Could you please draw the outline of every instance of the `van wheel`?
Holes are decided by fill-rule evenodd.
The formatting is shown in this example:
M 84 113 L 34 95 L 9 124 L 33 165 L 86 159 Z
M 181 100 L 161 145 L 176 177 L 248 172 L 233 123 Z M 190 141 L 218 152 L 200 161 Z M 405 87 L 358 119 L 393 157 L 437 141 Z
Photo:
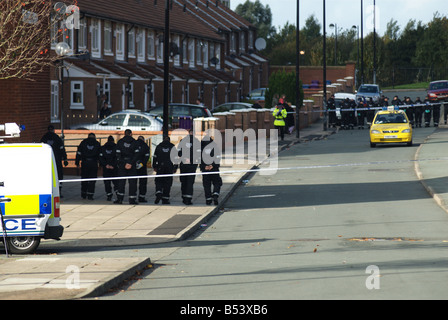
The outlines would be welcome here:
M 13 254 L 27 254 L 32 253 L 36 250 L 40 243 L 40 237 L 24 236 L 20 237 L 9 237 L 7 238 L 8 246 L 8 251 Z

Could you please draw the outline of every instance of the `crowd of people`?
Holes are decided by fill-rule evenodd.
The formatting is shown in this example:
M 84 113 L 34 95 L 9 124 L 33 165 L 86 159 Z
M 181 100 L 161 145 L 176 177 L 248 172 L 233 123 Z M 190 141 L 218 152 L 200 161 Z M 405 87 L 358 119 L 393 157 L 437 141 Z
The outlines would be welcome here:
M 397 95 L 390 101 L 388 97 L 382 96 L 380 100 L 375 103 L 372 98 L 366 99 L 359 98 L 358 101 L 347 98 L 340 102 L 336 101 L 333 94 L 327 102 L 327 107 L 329 114 L 329 126 L 338 127 L 343 130 L 349 130 L 358 127 L 358 129 L 364 129 L 365 126 L 369 127 L 374 118 L 376 111 L 392 106 L 401 110 L 404 110 L 411 124 L 416 128 L 421 128 L 422 126 L 429 127 L 432 121 L 435 127 L 439 126 L 441 107 L 442 103 L 439 101 L 431 101 L 427 95 L 423 101 L 418 96 L 414 102 L 410 97 L 405 97 L 402 101 Z M 447 123 L 448 108 L 444 108 L 444 123 Z
M 82 140 L 77 149 L 75 163 L 80 170 L 81 176 L 81 199 L 94 200 L 95 188 L 100 165 L 102 169 L 107 200 L 111 202 L 115 193 L 114 204 L 122 204 L 125 196 L 126 181 L 128 181 L 129 204 L 147 203 L 146 197 L 148 178 L 147 164 L 150 158 L 150 148 L 142 135 L 135 140 L 130 129 L 126 129 L 123 137 L 115 143 L 113 136 L 109 136 L 107 142 L 101 146 L 94 133 L 89 133 L 86 139 Z M 171 142 L 169 137 L 164 137 L 162 142 L 155 148 L 152 165 L 153 169 L 156 173 L 155 184 L 155 204 L 170 204 L 170 193 L 173 182 L 173 175 L 179 168 L 181 186 L 182 200 L 185 205 L 192 205 L 193 192 L 197 168 L 201 170 L 206 205 L 219 204 L 219 198 L 222 182 L 220 175 L 220 164 L 221 154 L 220 149 L 210 136 L 205 136 L 200 142 L 193 134 L 191 130 L 180 142 L 177 148 Z M 59 180 L 63 180 L 62 162 L 66 166 L 68 165 L 67 156 L 63 141 L 54 131 L 54 126 L 49 126 L 46 134 L 42 137 L 41 141 L 52 146 L 58 166 Z

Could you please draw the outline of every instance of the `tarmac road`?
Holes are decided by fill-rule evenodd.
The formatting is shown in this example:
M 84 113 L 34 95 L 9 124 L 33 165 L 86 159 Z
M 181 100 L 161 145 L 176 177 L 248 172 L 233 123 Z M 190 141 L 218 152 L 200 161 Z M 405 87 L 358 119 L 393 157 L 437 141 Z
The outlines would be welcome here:
M 414 147 L 398 146 L 381 146 L 373 149 L 368 145 L 368 131 L 344 131 L 314 143 L 295 145 L 281 154 L 280 167 L 310 166 L 301 172 L 280 171 L 273 176 L 254 176 L 234 194 L 217 220 L 178 249 L 155 263 L 155 268 L 125 290 L 106 299 L 153 299 L 205 300 L 343 299 L 448 299 L 448 290 L 445 284 L 448 279 L 447 261 L 443 254 L 448 247 L 448 216 L 444 206 L 438 205 L 428 192 L 428 185 L 438 185 L 438 192 L 446 193 L 446 173 L 443 167 L 446 162 L 448 134 L 447 128 L 424 128 L 415 130 Z M 353 167 L 338 165 L 356 163 Z M 415 162 L 416 157 L 423 162 Z

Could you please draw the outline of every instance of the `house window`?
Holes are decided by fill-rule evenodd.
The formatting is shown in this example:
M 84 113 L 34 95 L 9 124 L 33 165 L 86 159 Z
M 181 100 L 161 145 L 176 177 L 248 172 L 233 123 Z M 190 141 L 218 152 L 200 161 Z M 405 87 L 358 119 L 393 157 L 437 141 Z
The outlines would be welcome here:
M 200 40 L 196 40 L 196 62 L 198 65 L 202 65 L 202 52 L 203 42 Z
M 183 63 L 187 64 L 188 62 L 188 44 L 187 40 L 183 40 L 185 41 L 182 41 L 182 55 Z
M 73 35 L 73 29 L 68 29 L 70 28 L 65 27 L 65 25 L 63 25 L 63 41 L 68 44 L 71 50 L 72 53 L 73 51 L 74 46 Z
M 246 33 L 242 32 L 240 34 L 240 52 L 245 52 L 246 43 L 245 42 L 245 34 Z
M 180 66 L 180 56 L 180 52 L 179 52 L 179 54 L 175 55 L 174 58 L 174 65 L 176 66 Z M 180 51 L 180 40 L 180 36 L 175 36 L 174 39 L 175 44 L 176 44 L 179 49 L 179 51 Z
M 236 51 L 236 40 L 235 33 L 233 33 L 231 34 L 230 45 L 230 53 L 235 53 Z
M 86 49 L 87 47 L 87 34 L 86 19 L 82 19 L 80 22 L 80 28 L 78 32 L 78 48 L 81 49 Z
M 83 101 L 84 103 L 83 81 L 72 81 L 71 84 L 71 109 L 84 109 L 84 106 Z
M 115 32 L 116 38 L 116 58 L 119 60 L 124 60 L 124 25 L 120 24 L 118 24 Z
M 147 46 L 147 51 L 148 59 L 154 59 L 155 55 L 155 47 L 154 32 L 150 31 L 149 33 L 148 31 Z
M 96 19 L 92 19 L 91 23 L 91 44 L 92 56 L 97 58 L 101 57 L 101 24 L 100 20 Z
M 128 32 L 128 53 L 129 57 L 134 57 L 135 59 L 135 29 L 133 28 L 132 30 Z
M 128 106 L 129 108 L 133 108 L 135 107 L 134 102 L 134 84 L 135 83 L 131 82 L 129 84 L 128 90 L 129 88 L 128 96 L 128 100 L 129 104 Z
M 157 38 L 157 63 L 163 63 L 163 55 L 164 49 L 163 47 L 164 43 L 162 41 L 163 37 L 162 35 Z
M 221 44 L 216 44 L 215 47 L 215 51 L 214 56 L 220 61 L 221 61 L 221 57 L 220 59 L 221 53 Z M 217 69 L 221 69 L 221 63 L 218 63 L 216 66 Z
M 59 82 L 56 80 L 52 80 L 51 83 L 51 123 L 60 122 L 59 113 Z
M 190 67 L 192 67 L 192 69 L 195 65 L 195 43 L 194 39 L 190 39 L 188 42 L 188 54 Z
M 205 69 L 206 68 L 208 67 L 209 57 L 209 47 L 208 42 L 204 42 L 204 46 L 203 44 L 202 49 L 203 65 Z
M 105 21 L 104 26 L 104 49 L 105 53 L 112 53 L 112 23 L 109 21 Z
M 140 28 L 137 34 L 137 38 L 136 41 L 137 45 L 137 49 L 138 61 L 140 62 L 144 62 L 145 60 L 145 43 L 146 39 L 145 34 L 145 30 Z
M 249 35 L 248 46 L 249 49 L 253 49 L 254 47 L 254 33 L 253 31 L 249 31 Z

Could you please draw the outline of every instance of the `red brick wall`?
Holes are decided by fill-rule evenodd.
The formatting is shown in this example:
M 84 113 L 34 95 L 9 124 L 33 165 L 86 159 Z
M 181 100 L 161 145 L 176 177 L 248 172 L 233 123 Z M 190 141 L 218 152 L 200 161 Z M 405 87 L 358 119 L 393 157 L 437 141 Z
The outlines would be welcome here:
M 29 80 L 16 79 L 0 80 L 0 123 L 14 122 L 25 127 L 25 131 L 21 132 L 21 137 L 17 139 L 8 139 L 8 142 L 39 142 L 43 134 L 47 131 L 47 127 L 50 123 L 50 89 L 50 72 L 48 69 L 33 77 L 33 81 Z

